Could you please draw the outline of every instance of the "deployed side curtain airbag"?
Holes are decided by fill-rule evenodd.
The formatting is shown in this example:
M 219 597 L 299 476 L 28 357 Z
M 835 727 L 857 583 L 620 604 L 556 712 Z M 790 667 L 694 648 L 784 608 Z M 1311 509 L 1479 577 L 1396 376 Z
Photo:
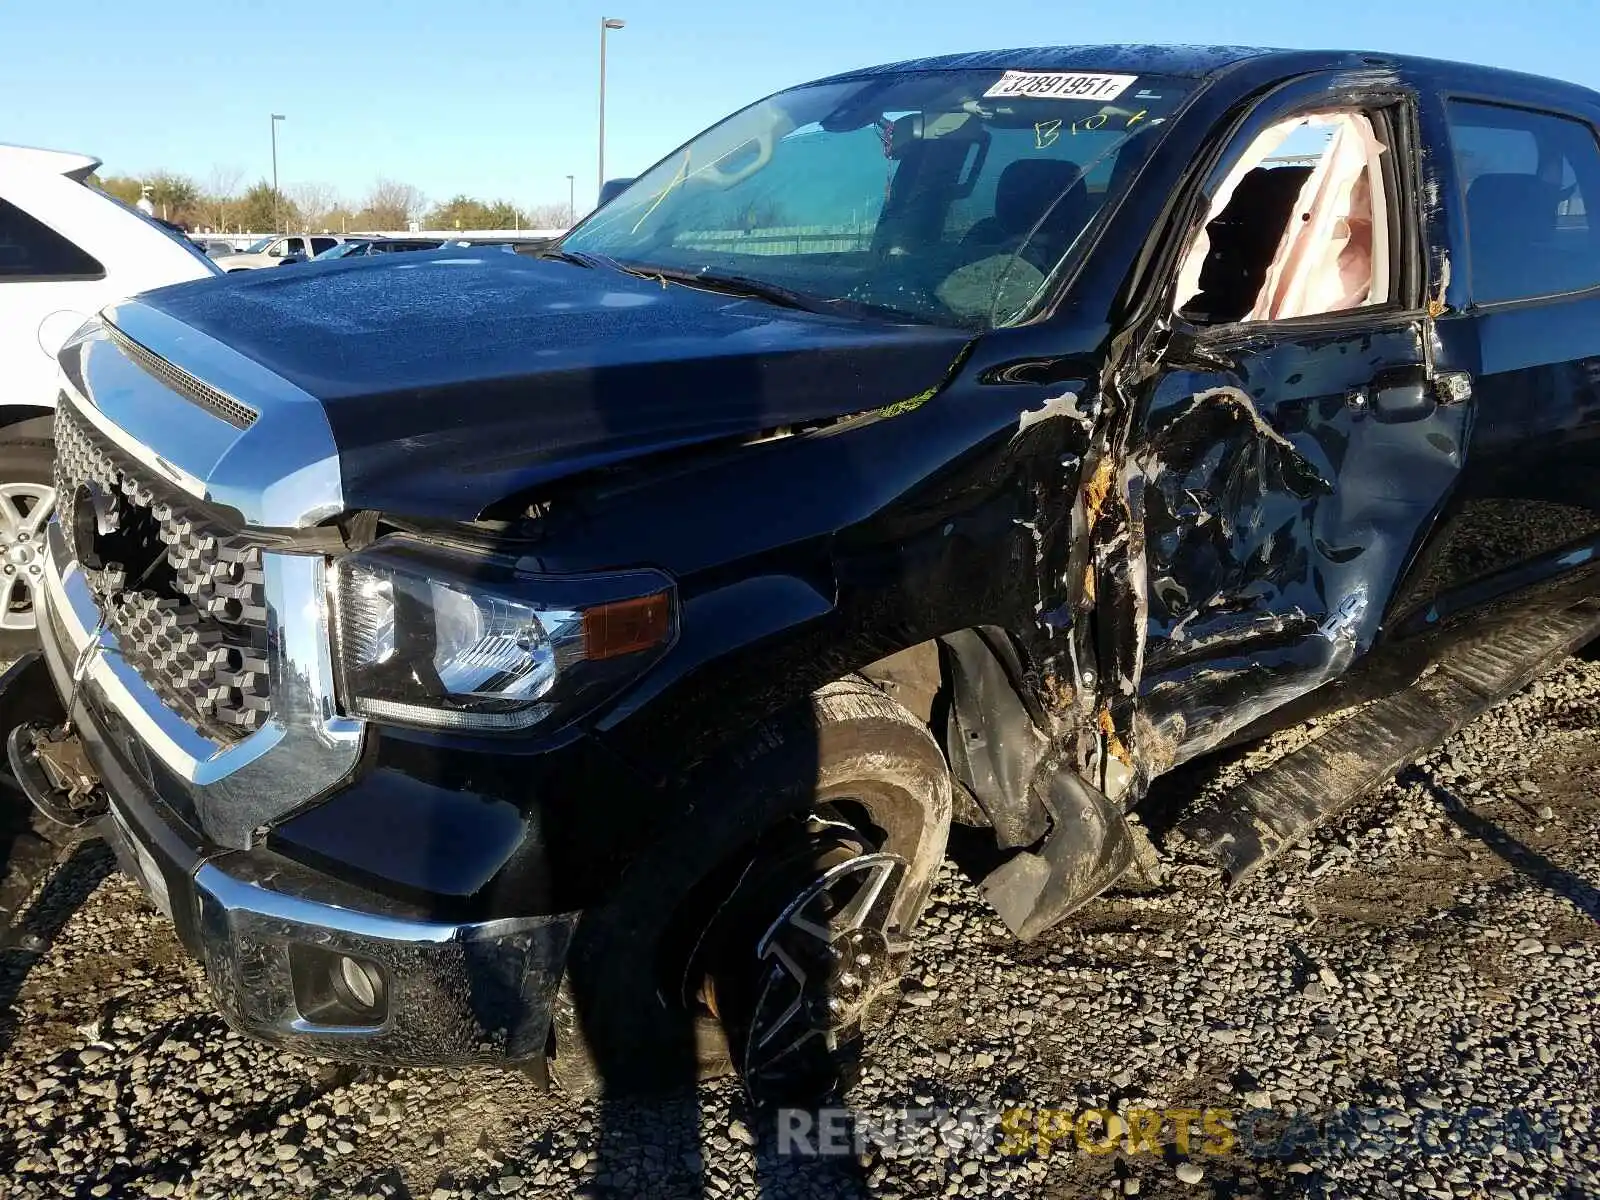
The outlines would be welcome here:
M 1305 117 L 1295 117 L 1271 126 L 1255 139 L 1228 172 L 1211 203 L 1202 226 L 1183 263 L 1179 273 L 1174 306 L 1175 311 L 1184 311 L 1201 291 L 1201 274 L 1211 250 L 1211 240 L 1205 228 L 1227 209 L 1242 181 L 1273 154 L 1294 131 L 1305 123 Z
M 1258 258 L 1244 275 L 1263 279 L 1258 292 L 1249 292 L 1239 307 L 1208 293 L 1199 308 L 1213 319 L 1263 321 L 1340 311 L 1388 301 L 1390 266 L 1388 211 L 1380 159 L 1386 148 L 1378 141 L 1372 121 L 1363 113 L 1352 111 L 1297 116 L 1273 125 L 1260 134 L 1230 168 L 1211 203 L 1204 225 L 1181 264 L 1175 296 L 1175 311 L 1187 313 L 1204 291 L 1202 274 L 1214 253 L 1239 255 L 1240 247 L 1213 245 L 1213 224 L 1260 223 L 1270 207 L 1272 228 L 1260 231 L 1279 239 L 1263 276 Z M 1251 191 L 1248 205 L 1242 185 L 1266 168 L 1275 176 L 1289 169 L 1309 171 L 1280 234 L 1276 227 L 1279 209 Z M 1300 129 L 1324 129 L 1330 132 L 1319 154 L 1290 155 L 1275 164 L 1273 159 Z M 1239 198 L 1244 211 L 1232 214 L 1228 209 Z M 1285 165 L 1313 161 L 1312 167 Z
M 1377 140 L 1371 121 L 1362 113 L 1315 115 L 1304 122 L 1309 126 L 1332 126 L 1331 138 L 1302 190 L 1249 320 L 1275 320 L 1345 310 L 1363 305 L 1383 303 L 1387 299 L 1388 267 L 1387 210 L 1379 161 L 1385 147 Z

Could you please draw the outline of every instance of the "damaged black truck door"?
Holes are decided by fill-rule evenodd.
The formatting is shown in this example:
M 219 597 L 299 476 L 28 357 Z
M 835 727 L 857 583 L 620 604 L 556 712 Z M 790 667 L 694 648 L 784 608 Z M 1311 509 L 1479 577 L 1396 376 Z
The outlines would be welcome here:
M 1179 229 L 1165 277 L 1165 306 L 1144 358 L 1146 378 L 1130 431 L 1126 472 L 1130 525 L 1142 533 L 1147 618 L 1137 701 L 1146 742 L 1144 765 L 1153 775 L 1224 742 L 1264 714 L 1338 676 L 1372 645 L 1392 591 L 1458 477 L 1471 416 L 1470 387 L 1436 366 L 1425 298 L 1430 224 L 1424 212 L 1415 95 L 1391 73 L 1382 77 L 1323 75 L 1294 81 L 1260 103 L 1230 134 Z

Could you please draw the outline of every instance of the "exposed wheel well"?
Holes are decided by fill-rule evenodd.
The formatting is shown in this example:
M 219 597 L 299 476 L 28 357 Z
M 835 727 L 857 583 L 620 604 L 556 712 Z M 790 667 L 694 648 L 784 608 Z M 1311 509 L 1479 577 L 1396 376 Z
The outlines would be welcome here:
M 1011 639 L 997 626 L 957 631 L 901 650 L 863 668 L 859 673 L 925 725 L 945 755 L 952 779 L 954 819 L 962 825 L 993 828 L 999 847 L 1011 850 L 1037 841 L 1049 827 L 1048 815 L 1028 784 L 1049 743 L 1033 701 L 1022 684 L 1022 667 Z

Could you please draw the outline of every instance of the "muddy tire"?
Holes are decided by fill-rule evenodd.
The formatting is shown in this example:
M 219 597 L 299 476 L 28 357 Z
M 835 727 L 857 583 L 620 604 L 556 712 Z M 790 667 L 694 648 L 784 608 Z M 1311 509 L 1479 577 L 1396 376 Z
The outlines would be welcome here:
M 40 585 L 45 523 L 54 506 L 53 443 L 48 436 L 49 420 L 32 420 L 0 430 L 0 568 L 6 571 L 0 578 L 0 662 L 9 662 L 37 645 L 35 590 Z
M 666 836 L 629 870 L 609 903 L 583 914 L 554 1013 L 551 1076 L 566 1092 L 583 1097 L 659 1092 L 737 1070 L 746 1064 L 750 1033 L 774 964 L 756 953 L 760 939 L 799 897 L 811 905 L 828 903 L 817 891 L 855 874 L 868 883 L 882 873 L 875 864 L 891 864 L 894 877 L 874 914 L 901 953 L 892 963 L 880 947 L 856 1028 L 834 1038 L 823 1072 L 841 1083 L 897 996 L 898 971 L 946 845 L 952 790 L 943 755 L 924 725 L 867 682 L 851 678 L 818 691 L 807 710 L 757 728 L 753 737 L 699 774 L 687 809 Z M 814 852 L 820 867 L 808 878 L 806 857 Z M 756 1099 L 801 1100 L 795 1093 L 763 1095 Z

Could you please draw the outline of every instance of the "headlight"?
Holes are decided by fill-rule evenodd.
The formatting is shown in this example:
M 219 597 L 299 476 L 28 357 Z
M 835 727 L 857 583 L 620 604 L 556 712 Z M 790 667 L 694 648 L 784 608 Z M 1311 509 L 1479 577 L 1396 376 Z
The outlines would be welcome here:
M 465 730 L 504 731 L 570 718 L 635 677 L 669 648 L 677 632 L 675 596 L 670 577 L 649 569 L 579 577 L 537 575 L 520 569 L 516 561 L 443 550 L 391 537 L 332 565 L 342 704 L 350 714 L 390 723 Z

